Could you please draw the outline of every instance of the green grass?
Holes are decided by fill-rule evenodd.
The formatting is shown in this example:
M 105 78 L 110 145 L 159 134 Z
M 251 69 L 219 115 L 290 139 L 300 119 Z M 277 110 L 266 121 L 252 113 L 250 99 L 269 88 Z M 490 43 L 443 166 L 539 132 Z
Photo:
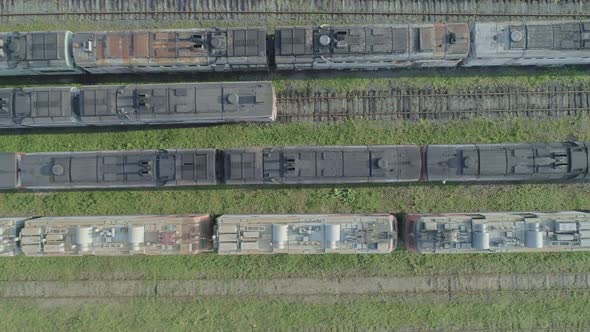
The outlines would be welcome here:
M 336 325 L 350 328 L 441 327 L 525 327 L 560 322 L 572 325 L 587 322 L 588 298 L 580 297 L 568 301 L 553 299 L 523 302 L 513 306 L 509 300 L 466 304 L 454 303 L 443 305 L 424 303 L 414 305 L 390 303 L 376 299 L 348 299 L 339 304 L 310 304 L 268 299 L 209 299 L 201 301 L 139 300 L 63 306 L 43 305 L 33 301 L 4 301 L 0 306 L 1 324 L 7 329 L 88 329 L 92 330 L 161 329 L 246 329 L 255 327 L 263 330 Z M 586 185 L 533 184 L 519 186 L 515 185 L 361 186 L 284 187 L 270 188 L 251 187 L 191 188 L 175 190 L 130 190 L 41 193 L 0 193 L 0 215 L 41 214 L 45 215 L 96 214 L 201 213 L 275 213 L 288 212 L 307 213 L 380 212 L 429 212 L 570 209 L 589 209 L 590 187 Z M 590 253 L 569 253 L 421 256 L 401 250 L 387 255 L 264 256 L 236 257 L 201 255 L 190 257 L 126 257 L 18 258 L 0 260 L 0 280 L 157 279 L 231 278 L 319 276 L 324 277 L 477 273 L 523 273 L 573 271 L 590 272 Z M 245 125 L 88 133 L 64 130 L 54 130 L 31 134 L 0 136 L 0 151 L 76 151 L 102 149 L 192 148 L 319 144 L 365 144 L 486 143 L 532 141 L 560 141 L 573 137 L 590 142 L 590 117 L 545 120 L 520 119 L 401 123 L 358 121 L 324 124 Z
M 588 316 L 590 312 L 590 301 L 588 297 L 574 297 L 570 299 L 548 299 L 537 301 L 513 301 L 501 299 L 491 302 L 437 304 L 425 303 L 414 305 L 387 303 L 380 295 L 370 299 L 354 299 L 342 298 L 342 303 L 332 304 L 294 303 L 282 300 L 264 299 L 244 299 L 160 300 L 144 299 L 114 301 L 107 303 L 76 305 L 78 301 L 65 306 L 47 305 L 42 309 L 32 300 L 4 301 L 0 305 L 0 310 L 3 314 L 0 326 L 7 330 L 60 330 L 77 331 L 81 330 L 102 331 L 160 331 L 197 330 L 201 331 L 260 330 L 264 331 L 289 330 L 357 330 L 430 329 L 435 328 L 444 330 L 459 329 L 538 329 L 546 327 L 564 329 L 588 327 Z

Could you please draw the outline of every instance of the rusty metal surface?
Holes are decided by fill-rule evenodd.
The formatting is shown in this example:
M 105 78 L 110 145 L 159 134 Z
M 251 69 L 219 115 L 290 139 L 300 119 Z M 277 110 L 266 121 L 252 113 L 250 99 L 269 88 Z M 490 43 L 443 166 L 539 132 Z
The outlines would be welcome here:
M 268 65 L 266 55 L 266 31 L 261 28 L 234 28 L 230 29 L 207 29 L 101 32 L 75 33 L 73 41 L 73 53 L 76 64 L 85 69 L 94 73 L 104 72 L 147 71 L 154 67 L 159 71 L 169 71 L 188 70 L 195 71 L 230 70 L 235 67 L 242 70 L 255 69 L 266 69 Z M 161 66 L 171 66 L 166 69 Z

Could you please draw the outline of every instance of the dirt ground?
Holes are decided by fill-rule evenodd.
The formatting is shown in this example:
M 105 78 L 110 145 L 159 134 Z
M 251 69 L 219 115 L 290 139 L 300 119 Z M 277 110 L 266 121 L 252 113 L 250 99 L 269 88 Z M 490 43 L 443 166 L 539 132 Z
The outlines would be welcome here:
M 115 281 L 6 281 L 0 282 L 0 298 L 93 298 L 134 297 L 221 297 L 225 296 L 254 297 L 281 297 L 306 299 L 313 301 L 318 297 L 366 296 L 375 295 L 403 296 L 408 295 L 415 296 L 426 295 L 444 298 L 474 294 L 481 295 L 488 293 L 508 293 L 585 292 L 590 290 L 590 273 L 564 273 L 558 274 L 469 275 L 453 276 L 384 277 L 316 278 L 233 279 L 217 280 L 159 280 L 155 281 L 139 280 Z

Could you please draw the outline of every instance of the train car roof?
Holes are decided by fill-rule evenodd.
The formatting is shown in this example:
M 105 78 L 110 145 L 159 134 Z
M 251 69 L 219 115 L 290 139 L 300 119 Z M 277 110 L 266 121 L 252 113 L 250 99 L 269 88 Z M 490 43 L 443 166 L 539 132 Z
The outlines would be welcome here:
M 15 189 L 17 185 L 17 168 L 16 153 L 0 153 L 0 189 Z
M 394 249 L 397 243 L 395 217 L 391 215 L 222 215 L 218 220 L 217 230 L 218 254 L 272 254 L 280 253 L 299 254 L 332 253 L 350 254 L 361 253 L 387 253 Z
M 413 231 L 417 251 L 424 253 L 459 253 L 482 252 L 518 252 L 541 251 L 578 250 L 590 250 L 590 213 L 574 211 L 548 212 L 544 213 L 536 212 L 475 213 L 444 214 L 440 215 L 419 215 Z
M 9 69 L 17 67 L 32 68 L 47 68 L 55 66 L 60 67 L 72 67 L 70 49 L 68 44 L 72 33 L 68 31 L 53 31 L 51 32 L 29 32 L 21 33 L 17 32 L 7 33 L 0 33 L 0 75 L 2 69 Z

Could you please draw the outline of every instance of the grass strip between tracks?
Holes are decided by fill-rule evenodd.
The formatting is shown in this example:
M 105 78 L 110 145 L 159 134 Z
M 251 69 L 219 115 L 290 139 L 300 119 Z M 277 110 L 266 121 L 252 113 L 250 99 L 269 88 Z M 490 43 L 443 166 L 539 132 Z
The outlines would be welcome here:
M 388 330 L 404 328 L 410 330 L 439 328 L 446 330 L 476 331 L 482 329 L 527 329 L 549 327 L 554 330 L 577 330 L 589 324 L 587 318 L 590 314 L 590 303 L 588 297 L 579 297 L 566 300 L 560 299 L 548 299 L 537 301 L 517 301 L 497 299 L 491 302 L 432 304 L 427 302 L 414 305 L 389 303 L 379 296 L 369 299 L 359 299 L 343 297 L 341 302 L 336 304 L 316 304 L 264 299 L 209 298 L 202 300 L 181 300 L 147 299 L 103 301 L 96 303 L 71 300 L 64 301 L 52 300 L 50 304 L 38 304 L 44 301 L 26 300 L 15 300 L 3 301 L 0 305 L 0 326 L 7 330 L 17 330 L 25 328 L 29 330 L 139 330 L 270 330 L 367 329 Z

